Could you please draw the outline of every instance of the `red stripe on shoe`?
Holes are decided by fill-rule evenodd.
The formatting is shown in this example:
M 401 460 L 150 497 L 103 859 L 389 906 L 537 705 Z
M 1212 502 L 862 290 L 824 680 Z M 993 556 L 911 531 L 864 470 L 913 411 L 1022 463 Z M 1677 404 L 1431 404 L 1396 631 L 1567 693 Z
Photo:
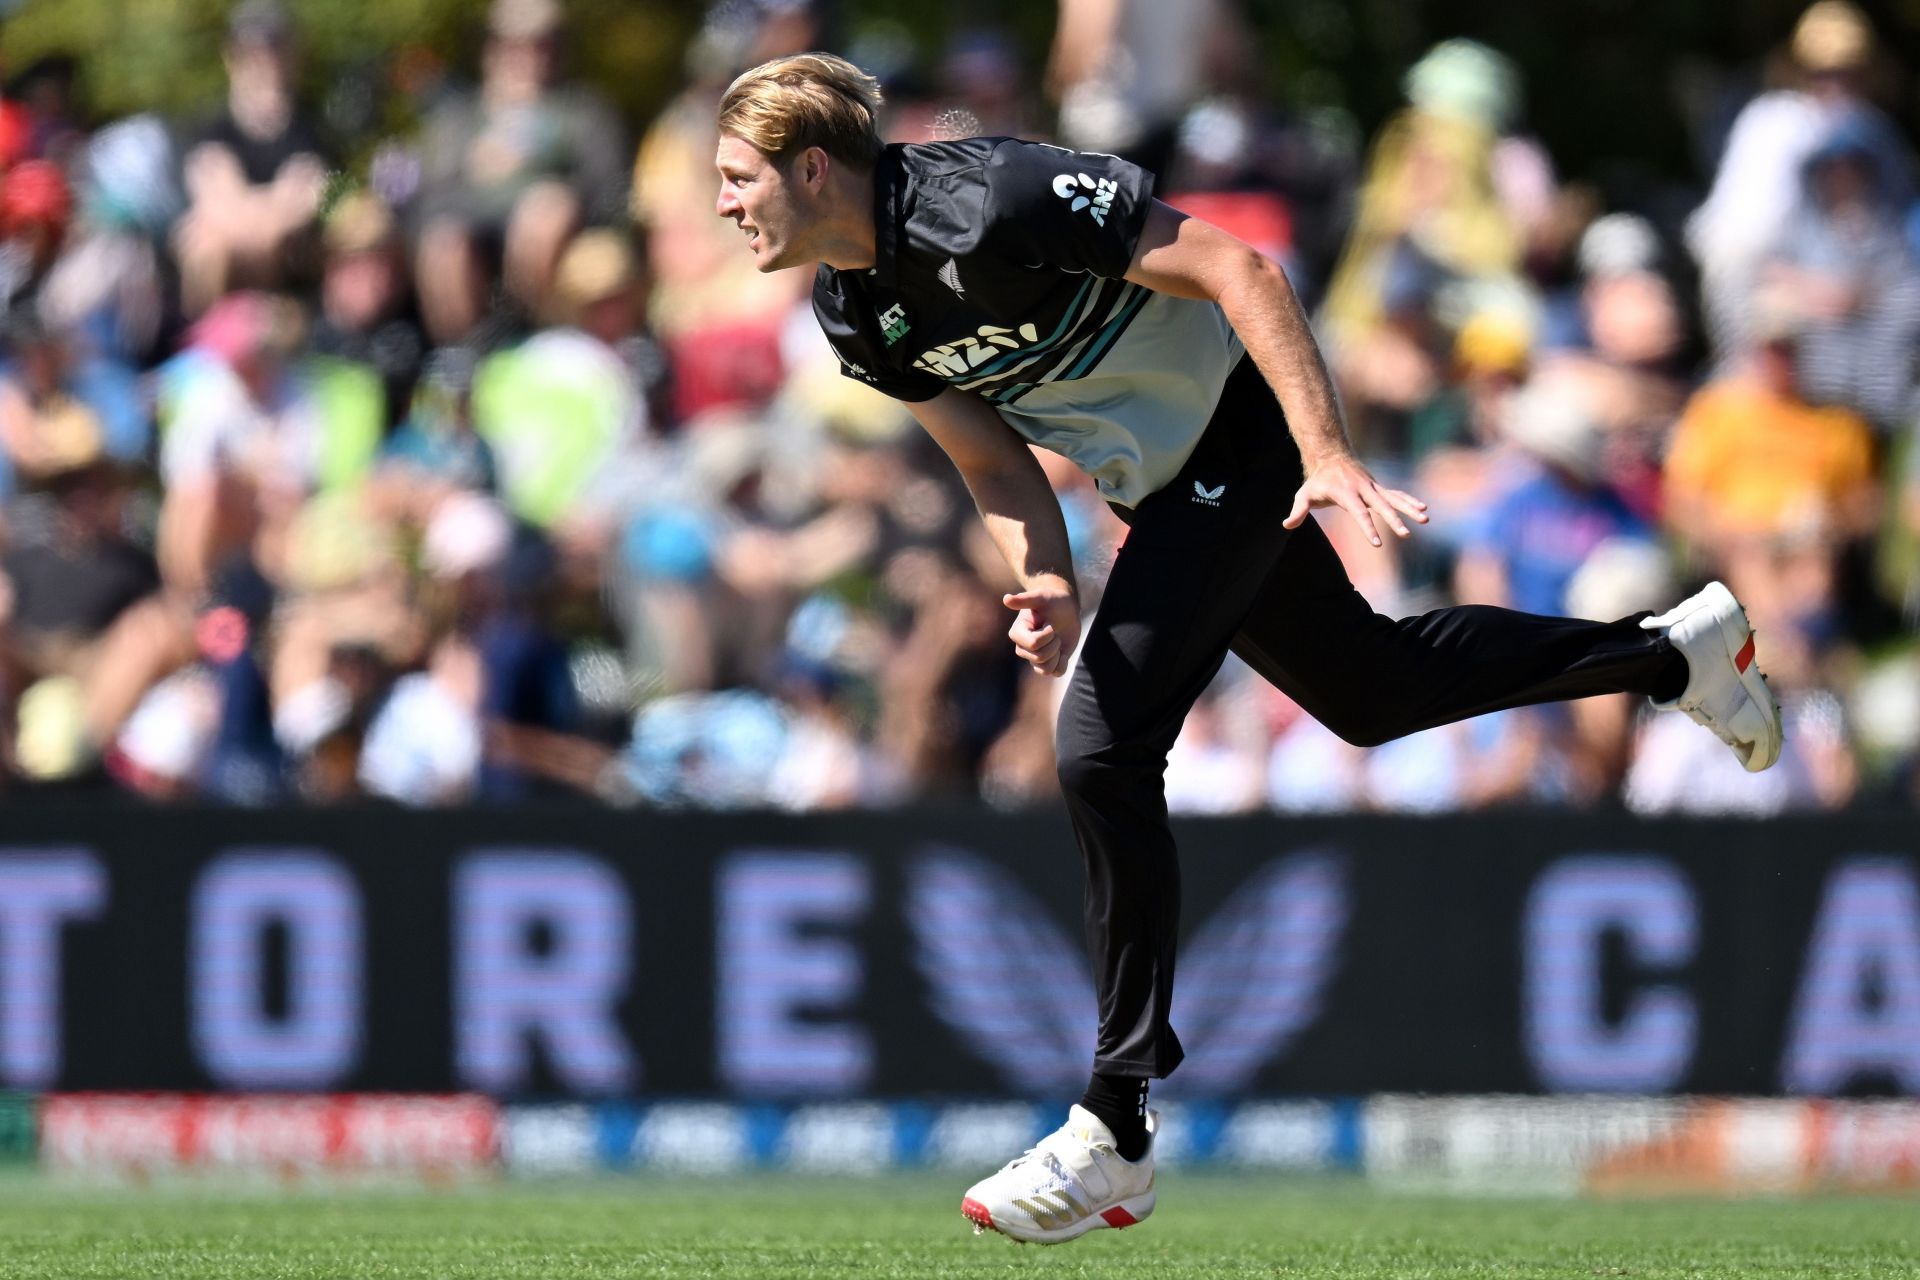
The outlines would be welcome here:
M 984 1227 L 994 1227 L 990 1211 L 982 1204 L 971 1198 L 963 1198 L 962 1207 L 963 1217 Z
M 1750 632 L 1743 646 L 1734 657 L 1734 663 L 1738 672 L 1744 674 L 1752 664 L 1755 654 L 1755 639 L 1754 634 Z
M 1138 1220 L 1123 1207 L 1116 1206 L 1101 1213 L 1102 1218 L 1111 1228 L 1122 1228 L 1137 1224 Z

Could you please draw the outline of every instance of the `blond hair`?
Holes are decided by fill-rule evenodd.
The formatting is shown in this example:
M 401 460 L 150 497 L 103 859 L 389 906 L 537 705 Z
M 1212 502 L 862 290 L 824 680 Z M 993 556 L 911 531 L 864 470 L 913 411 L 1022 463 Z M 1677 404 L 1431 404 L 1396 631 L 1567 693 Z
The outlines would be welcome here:
M 878 81 L 841 57 L 823 53 L 805 53 L 771 60 L 741 74 L 726 90 L 718 110 L 719 132 L 739 137 L 776 162 L 816 145 L 835 159 L 862 169 L 872 168 L 882 146 L 875 122 L 882 99 Z

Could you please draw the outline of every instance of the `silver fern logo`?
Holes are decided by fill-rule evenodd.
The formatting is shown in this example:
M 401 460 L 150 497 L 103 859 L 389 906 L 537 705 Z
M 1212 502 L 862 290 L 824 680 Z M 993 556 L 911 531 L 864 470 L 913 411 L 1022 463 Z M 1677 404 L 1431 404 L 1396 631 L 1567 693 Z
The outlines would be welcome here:
M 1202 482 L 1196 480 L 1193 485 L 1193 501 L 1206 505 L 1215 507 L 1219 506 L 1226 487 L 1223 483 L 1209 490 Z
M 958 275 L 957 264 L 951 257 L 937 273 L 937 278 L 957 295 L 964 298 L 965 292 Z
M 946 849 L 924 853 L 910 865 L 906 904 L 915 938 L 915 964 L 931 993 L 934 1010 L 1015 1089 L 1042 1094 L 1083 1084 L 1097 1029 L 1096 999 L 1081 947 L 1014 878 L 996 865 L 964 852 Z M 1318 1018 L 1323 994 L 1336 969 L 1349 906 L 1344 866 L 1334 854 L 1307 853 L 1274 860 L 1229 898 L 1185 948 L 1172 1012 L 1189 1055 L 1167 1088 L 1177 1094 L 1222 1094 L 1240 1090 Z

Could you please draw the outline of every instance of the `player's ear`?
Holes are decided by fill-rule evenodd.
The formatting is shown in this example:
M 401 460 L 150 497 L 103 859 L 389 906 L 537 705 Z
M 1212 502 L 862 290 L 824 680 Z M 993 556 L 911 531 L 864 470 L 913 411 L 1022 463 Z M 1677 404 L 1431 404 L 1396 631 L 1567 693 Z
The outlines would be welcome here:
M 823 188 L 832 163 L 831 158 L 820 146 L 807 147 L 800 159 L 799 174 L 804 184 L 816 193 Z

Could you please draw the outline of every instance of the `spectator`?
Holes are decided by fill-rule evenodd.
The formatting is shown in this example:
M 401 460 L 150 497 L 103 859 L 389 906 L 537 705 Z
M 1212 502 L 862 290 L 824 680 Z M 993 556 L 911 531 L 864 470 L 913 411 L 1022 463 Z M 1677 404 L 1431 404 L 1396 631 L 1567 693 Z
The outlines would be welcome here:
M 335 396 L 378 394 L 377 416 L 384 432 L 404 415 L 426 351 L 424 335 L 412 308 L 411 290 L 394 216 L 376 197 L 361 191 L 345 196 L 327 216 L 323 236 L 324 263 L 319 286 L 319 306 L 309 350 L 346 367 L 328 370 L 335 384 L 322 394 Z
M 1872 437 L 1864 421 L 1846 409 L 1809 406 L 1799 388 L 1796 361 L 1804 320 L 1778 310 L 1758 318 L 1756 333 L 1759 346 L 1736 372 L 1709 383 L 1691 399 L 1675 432 L 1664 472 L 1668 524 L 1689 542 L 1706 567 L 1713 570 L 1753 543 L 1809 530 L 1842 538 L 1862 536 L 1876 519 Z
M 191 594 L 204 590 L 218 568 L 236 558 L 252 559 L 270 580 L 278 576 L 288 522 L 310 494 L 328 483 L 357 482 L 369 464 L 377 437 L 329 438 L 327 418 L 301 376 L 298 361 L 304 339 L 304 321 L 297 304 L 283 297 L 246 293 L 226 298 L 196 325 L 190 345 L 163 370 L 161 475 L 167 489 L 160 516 L 159 551 L 163 573 L 173 588 Z
M 378 465 L 377 487 L 382 495 L 381 507 L 402 522 L 423 523 L 441 498 L 461 489 L 490 495 L 498 489 L 498 473 L 493 449 L 474 429 L 471 400 L 477 361 L 473 352 L 460 346 L 436 350 L 424 361 L 405 421 L 384 445 Z
M 1739 360 L 1755 336 L 1748 325 L 1763 262 L 1774 252 L 1799 206 L 1803 164 L 1824 138 L 1844 123 L 1872 150 L 1890 202 L 1904 209 L 1914 194 L 1909 153 L 1892 124 L 1862 93 L 1864 75 L 1874 52 L 1874 34 L 1866 16 L 1849 0 L 1818 0 L 1803 13 L 1792 38 L 1791 57 L 1797 83 L 1760 94 L 1742 110 L 1732 127 L 1708 196 L 1687 225 L 1688 242 L 1701 266 L 1704 319 L 1716 354 L 1723 363 Z
M 780 700 L 787 715 L 786 741 L 768 780 L 767 801 L 786 810 L 813 811 L 849 808 L 876 799 L 876 768 L 859 739 L 850 707 L 843 696 L 845 680 L 829 667 L 792 656 L 779 683 Z
M 64 168 L 85 145 L 87 132 L 79 100 L 80 61 L 70 54 L 58 52 L 41 55 L 13 76 L 7 87 L 6 98 L 24 111 L 28 122 L 27 155 L 52 161 Z
M 164 125 L 153 116 L 137 116 L 103 128 L 88 141 L 80 169 L 82 219 L 40 289 L 37 309 L 51 327 L 76 335 L 82 361 L 110 367 L 128 379 L 156 357 L 170 308 L 166 286 L 168 267 L 161 253 L 167 230 L 178 215 L 182 198 L 175 180 L 172 144 Z
M 72 194 L 63 173 L 50 161 L 27 160 L 13 166 L 0 177 L 0 309 L 12 309 L 27 302 L 43 284 L 66 242 L 73 210 Z
M 494 0 L 489 9 L 480 88 L 444 101 L 429 117 L 420 143 L 422 167 L 416 272 L 427 329 L 437 344 L 471 341 L 486 320 L 495 286 L 524 314 L 539 313 L 556 264 L 570 236 L 582 225 L 609 225 L 623 218 L 626 206 L 625 143 L 619 121 L 599 97 L 584 87 L 556 82 L 563 13 L 558 0 Z
M 713 162 L 719 139 L 714 116 L 722 92 L 736 74 L 766 59 L 822 46 L 823 5 L 787 0 L 715 0 L 687 58 L 692 82 L 670 102 L 644 134 L 633 165 L 632 217 L 644 228 L 653 275 L 648 322 L 669 353 L 673 372 L 672 419 L 685 422 L 715 410 L 762 409 L 777 395 L 791 370 L 782 360 L 783 330 L 796 307 L 805 307 L 809 281 L 802 272 L 760 273 L 739 249 L 738 231 L 714 214 Z
M 1885 430 L 1904 425 L 1915 408 L 1915 350 L 1920 347 L 1920 269 L 1906 235 L 1904 206 L 1899 203 L 1873 139 L 1860 117 L 1851 117 L 1834 129 L 1804 161 L 1804 190 L 1796 215 L 1786 226 L 1776 250 L 1763 268 L 1759 306 L 1797 313 L 1801 319 L 1796 375 L 1810 403 L 1845 405 Z
M 427 670 L 401 676 L 371 722 L 358 763 L 358 781 L 368 793 L 416 806 L 454 805 L 472 799 L 482 757 L 483 731 L 479 711 L 482 676 L 479 655 L 463 637 L 447 636 L 434 646 Z
M 124 526 L 130 489 L 127 473 L 96 452 L 69 452 L 58 465 L 41 468 L 33 477 L 34 494 L 10 501 L 9 541 L 0 557 L 0 723 L 18 699 L 21 710 L 21 741 L 34 744 L 17 761 L 29 775 L 48 781 L 82 770 L 90 753 L 84 718 L 84 689 L 100 659 L 103 640 L 117 619 L 159 587 L 159 574 L 151 554 L 127 537 Z M 49 685 L 33 696 L 31 687 L 51 681 Z
M 1556 751 L 1544 712 L 1526 707 L 1430 729 L 1368 751 L 1362 776 L 1367 807 L 1391 813 L 1435 813 L 1481 808 L 1526 801 L 1549 801 L 1565 799 L 1564 767 Z
M 1465 294 L 1515 286 L 1524 242 L 1523 228 L 1496 185 L 1496 158 L 1519 109 L 1519 78 L 1509 60 L 1472 41 L 1449 41 L 1430 51 L 1407 75 L 1410 107 L 1387 122 L 1375 142 L 1348 245 L 1334 274 L 1324 309 L 1330 357 L 1349 397 L 1358 444 L 1377 453 L 1401 451 L 1405 417 L 1435 394 L 1446 372 L 1441 356 L 1453 345 L 1453 325 L 1482 306 L 1465 303 Z
M 1607 485 L 1609 442 L 1604 428 L 1583 401 L 1577 386 L 1540 379 L 1508 403 L 1506 435 L 1525 455 L 1521 477 L 1486 510 L 1457 567 L 1457 597 L 1464 602 L 1497 605 L 1537 614 L 1566 615 L 1568 585 L 1596 547 L 1619 538 L 1650 538 L 1651 532 Z
M 116 377 L 117 369 L 80 361 L 68 336 L 48 328 L 30 313 L 20 313 L 5 327 L 10 356 L 0 368 L 0 499 L 15 485 L 29 485 L 41 477 L 73 470 L 101 459 L 132 463 L 142 460 L 152 439 L 147 414 L 129 378 Z
M 1067 0 L 1061 5 L 1046 76 L 1048 90 L 1059 103 L 1062 138 L 1073 148 L 1121 154 L 1155 173 L 1167 169 L 1180 116 L 1208 92 L 1239 79 L 1248 65 L 1249 44 L 1234 7 L 1220 0 L 1169 6 L 1146 0 Z
M 1658 520 L 1660 454 L 1688 393 L 1687 324 L 1677 292 L 1662 270 L 1660 243 L 1650 224 L 1635 215 L 1613 214 L 1595 220 L 1582 236 L 1578 256 L 1581 278 L 1574 315 L 1562 315 L 1558 332 L 1543 336 L 1539 367 L 1580 396 L 1605 428 L 1612 443 L 1610 479 L 1624 501 L 1644 520 Z
M 479 372 L 473 401 L 477 428 L 499 458 L 505 498 L 516 514 L 540 527 L 562 532 L 599 518 L 585 503 L 616 458 L 640 445 L 648 431 L 647 411 L 632 368 L 623 356 L 622 345 L 638 335 L 640 278 L 637 261 L 622 232 L 590 229 L 568 245 L 555 276 L 550 312 L 556 322 L 516 349 L 493 356 Z
M 183 179 L 189 205 L 174 231 L 173 243 L 180 269 L 182 304 L 189 315 L 199 315 L 232 288 L 279 288 L 291 282 L 301 238 L 315 226 L 332 164 L 317 127 L 294 100 L 298 71 L 296 35 L 291 16 L 273 0 L 249 0 L 232 11 L 224 55 L 229 87 L 225 109 L 191 135 L 183 150 Z

